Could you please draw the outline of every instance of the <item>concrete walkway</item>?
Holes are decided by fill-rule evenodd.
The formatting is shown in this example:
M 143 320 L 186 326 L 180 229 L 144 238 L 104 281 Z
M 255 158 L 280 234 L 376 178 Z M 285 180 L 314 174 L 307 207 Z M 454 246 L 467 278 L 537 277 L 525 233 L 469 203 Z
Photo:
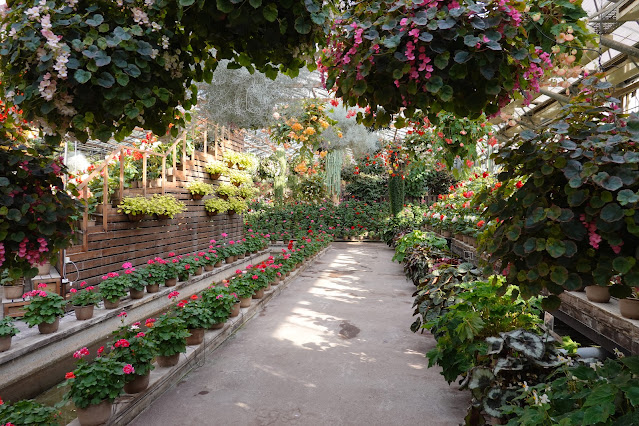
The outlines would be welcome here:
M 281 295 L 269 302 L 265 309 L 212 354 L 201 367 L 197 368 L 157 400 L 131 424 L 147 426 L 165 424 L 188 425 L 421 425 L 458 425 L 462 422 L 469 399 L 468 394 L 448 385 L 435 367 L 428 369 L 425 354 L 436 342 L 427 334 L 414 334 L 408 329 L 412 321 L 412 293 L 415 287 L 404 278 L 401 266 L 390 261 L 393 252 L 383 244 L 367 243 L 334 243 L 325 255 L 289 285 Z

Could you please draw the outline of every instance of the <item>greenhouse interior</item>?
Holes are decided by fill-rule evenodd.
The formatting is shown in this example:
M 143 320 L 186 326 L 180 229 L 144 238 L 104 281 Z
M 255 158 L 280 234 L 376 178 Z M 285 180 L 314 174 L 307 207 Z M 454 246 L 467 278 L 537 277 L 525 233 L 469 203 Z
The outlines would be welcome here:
M 639 0 L 361 0 L 0 0 L 0 382 L 0 425 L 429 425 L 639 425 Z

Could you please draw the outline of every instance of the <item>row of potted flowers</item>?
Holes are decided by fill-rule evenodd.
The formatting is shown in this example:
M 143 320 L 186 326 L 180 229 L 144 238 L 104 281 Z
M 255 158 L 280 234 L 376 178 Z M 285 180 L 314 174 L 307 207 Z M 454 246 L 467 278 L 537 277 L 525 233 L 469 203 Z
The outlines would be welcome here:
M 132 299 L 143 299 L 145 287 L 148 293 L 157 293 L 161 285 L 169 287 L 177 285 L 178 280 L 187 281 L 191 275 L 200 275 L 205 271 L 211 271 L 216 267 L 222 266 L 223 262 L 231 263 L 250 254 L 266 248 L 268 244 L 268 238 L 249 231 L 247 238 L 219 243 L 214 239 L 206 250 L 184 255 L 177 255 L 171 251 L 167 259 L 157 257 L 147 260 L 146 265 L 135 267 L 129 262 L 123 263 L 121 272 L 110 272 L 102 277 L 102 282 L 97 286 L 87 286 L 85 282 L 80 283 L 79 287 L 70 289 L 71 297 L 69 303 L 73 306 L 77 320 L 87 320 L 93 316 L 94 307 L 103 300 L 106 309 L 114 309 L 118 307 L 121 299 L 129 294 Z M 59 326 L 59 318 L 64 315 L 67 302 L 62 296 L 44 291 L 45 284 L 40 284 L 38 288 L 23 295 L 23 299 L 29 300 L 23 320 L 31 327 L 37 326 L 41 334 L 48 334 L 56 332 Z M 11 337 L 19 332 L 13 325 L 11 317 L 5 317 L 0 322 L 0 352 L 8 350 L 11 344 Z M 225 238 L 229 235 L 224 233 L 221 237 Z
M 248 265 L 245 270 L 238 269 L 230 280 L 225 280 L 218 286 L 212 285 L 200 293 L 181 300 L 177 291 L 169 293 L 168 298 L 173 302 L 168 311 L 157 318 L 151 318 L 128 325 L 125 311 L 119 314 L 123 325 L 113 332 L 112 341 L 98 349 L 95 358 L 90 361 L 91 353 L 85 346 L 72 355 L 77 361 L 76 370 L 66 373 L 62 386 L 69 387 L 64 401 L 72 400 L 76 407 L 80 424 L 102 424 L 110 418 L 112 402 L 123 392 L 134 394 L 144 391 L 149 385 L 150 371 L 157 366 L 163 368 L 178 364 L 180 354 L 185 353 L 187 345 L 199 345 L 204 341 L 205 329 L 221 329 L 227 320 L 240 314 L 240 308 L 250 306 L 253 299 L 262 299 L 265 293 L 318 252 L 330 242 L 330 238 L 300 238 L 295 245 L 292 241 L 277 257 L 271 256 L 265 261 L 257 265 Z M 12 422 L 19 425 L 31 413 L 48 414 L 45 424 L 55 424 L 55 410 L 31 401 L 19 401 L 9 405 L 0 405 L 0 423 Z M 19 411 L 12 408 L 18 406 L 22 407 Z

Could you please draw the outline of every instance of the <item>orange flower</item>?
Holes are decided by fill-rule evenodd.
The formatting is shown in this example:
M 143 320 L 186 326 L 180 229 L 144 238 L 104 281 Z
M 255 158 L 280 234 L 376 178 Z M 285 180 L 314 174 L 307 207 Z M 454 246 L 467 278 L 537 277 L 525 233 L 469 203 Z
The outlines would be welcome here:
M 294 131 L 299 131 L 303 129 L 303 126 L 299 123 L 295 122 L 291 127 Z

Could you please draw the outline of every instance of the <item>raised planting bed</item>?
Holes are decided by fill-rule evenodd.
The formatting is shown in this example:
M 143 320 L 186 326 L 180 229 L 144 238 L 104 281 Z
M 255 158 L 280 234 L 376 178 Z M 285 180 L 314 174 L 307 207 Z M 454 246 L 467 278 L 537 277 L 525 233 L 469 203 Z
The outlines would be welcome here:
M 268 249 L 198 276 L 191 276 L 188 281 L 179 283 L 174 287 L 162 287 L 158 293 L 146 293 L 142 299 L 123 299 L 118 309 L 107 310 L 102 307 L 95 309 L 94 317 L 85 321 L 77 321 L 72 311 L 60 319 L 59 332 L 47 335 L 40 334 L 36 328 L 28 329 L 24 323 L 19 323 L 20 333 L 13 337 L 11 348 L 6 352 L 0 353 L 0 394 L 13 401 L 34 396 L 57 384 L 73 364 L 72 354 L 77 348 L 90 347 L 102 341 L 121 324 L 117 315 L 123 311 L 127 311 L 127 320 L 131 322 L 141 321 L 165 310 L 171 303 L 167 298 L 168 293 L 178 290 L 183 298 L 201 291 L 213 283 L 232 277 L 237 269 L 266 260 L 271 253 Z

